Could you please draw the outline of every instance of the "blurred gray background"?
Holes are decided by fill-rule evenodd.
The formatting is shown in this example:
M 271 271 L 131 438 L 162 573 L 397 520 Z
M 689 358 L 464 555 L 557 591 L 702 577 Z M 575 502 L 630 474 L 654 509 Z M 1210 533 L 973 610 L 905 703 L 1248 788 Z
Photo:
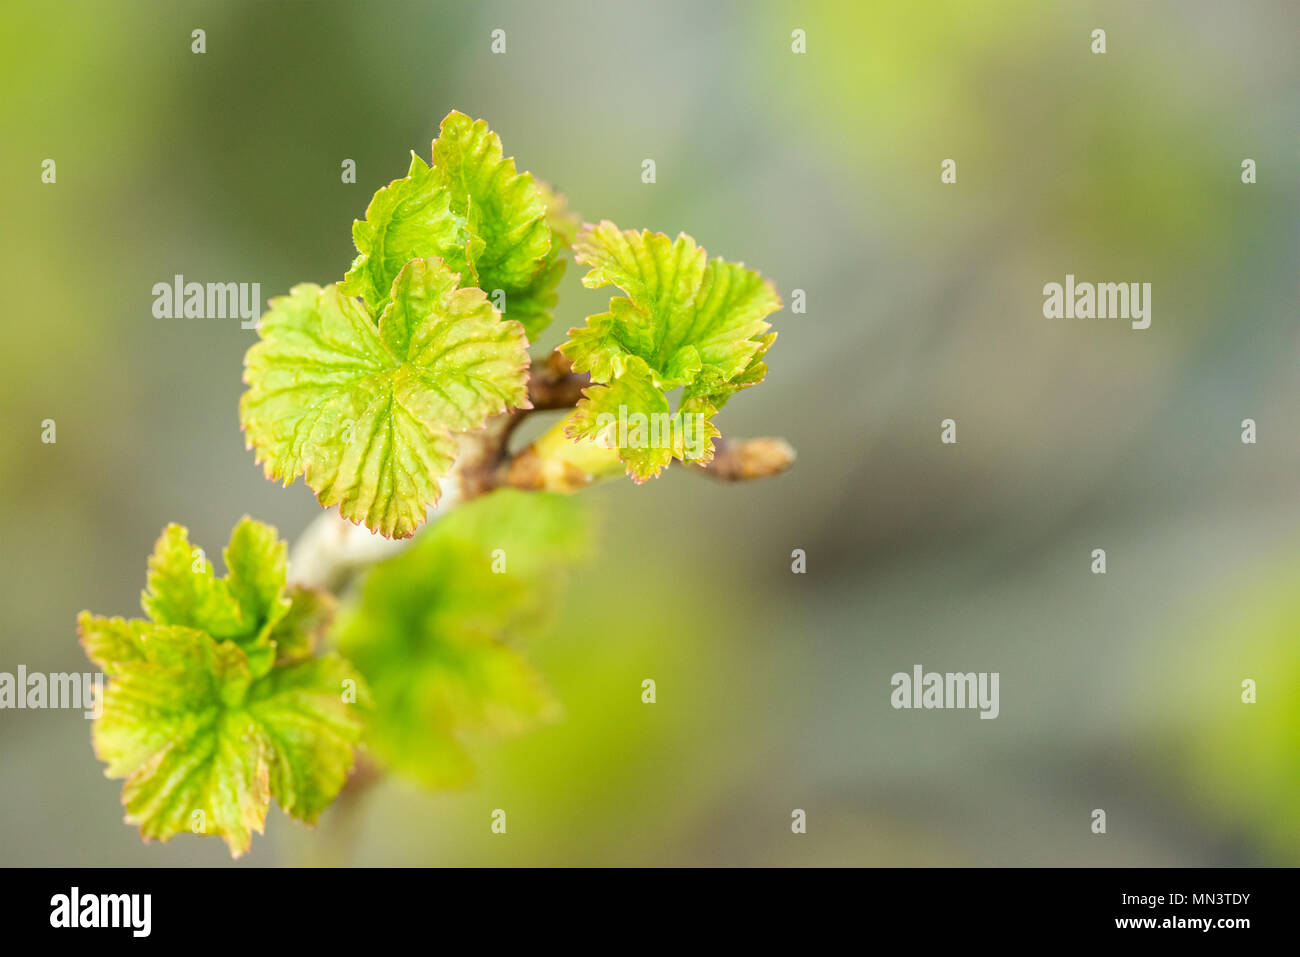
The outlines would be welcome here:
M 1297 5 L 1287 2 L 582 3 L 17 2 L 5 9 L 0 197 L 6 308 L 0 494 L 9 507 L 0 570 L 0 671 L 84 671 L 75 614 L 136 615 L 149 547 L 170 520 L 212 552 L 246 511 L 295 537 L 320 509 L 301 482 L 285 491 L 261 477 L 237 427 L 242 355 L 254 338 L 235 321 L 154 319 L 151 286 L 170 280 L 261 282 L 264 300 L 299 282 L 339 280 L 353 257 L 349 228 L 376 189 L 402 174 L 452 107 L 488 120 L 522 167 L 555 184 L 585 218 L 694 236 L 708 249 L 807 293 L 807 314 L 778 313 L 768 381 L 738 398 L 717 419 L 724 435 L 783 435 L 799 449 L 797 467 L 777 480 L 727 488 L 677 470 L 640 488 L 621 482 L 587 493 L 603 522 L 599 553 L 553 637 L 530 650 L 567 709 L 563 721 L 507 742 L 482 742 L 475 786 L 438 795 L 387 782 L 354 807 L 331 809 L 314 835 L 275 810 L 242 865 L 280 863 L 450 864 L 1217 865 L 1300 861 L 1300 587 L 1300 445 L 1297 441 Z M 0 864 L 228 863 L 220 842 L 188 837 L 149 847 L 121 819 L 119 783 L 104 779 L 79 712 L 0 711 Z M 1001 715 L 891 709 L 889 676 L 919 663 L 928 670 L 1001 672 Z M 1042 318 L 1042 286 L 1078 279 L 1153 283 L 1153 325 Z M 571 264 L 546 347 L 606 304 L 609 290 L 584 291 Z M 488 814 L 511 808 L 509 839 L 490 835 Z M 659 704 L 639 703 L 642 678 L 658 680 Z M 808 834 L 790 834 L 791 809 L 807 810 Z M 958 183 L 939 184 L 942 159 L 957 159 Z M 958 444 L 940 444 L 939 422 L 957 420 Z M 1239 703 L 1242 679 L 1258 681 L 1258 704 Z M 1090 574 L 1092 548 L 1107 550 L 1108 574 Z M 1091 809 L 1107 810 L 1108 834 L 1091 834 Z M 507 54 L 488 52 L 493 28 L 507 30 Z M 791 574 L 791 549 L 807 550 L 807 574 Z M 44 158 L 57 159 L 58 184 L 40 183 Z M 357 185 L 340 183 L 342 159 L 357 161 Z M 43 419 L 57 420 L 57 445 L 40 443 Z M 1245 157 L 1258 162 L 1258 184 L 1239 181 Z M 1258 444 L 1239 441 L 1245 417 L 1258 422 Z M 1096 27 L 1108 31 L 1105 56 L 1088 50 Z M 191 54 L 192 29 L 206 29 L 207 53 Z M 641 183 L 642 159 L 657 161 L 657 183 Z M 791 53 L 791 30 L 806 30 L 807 53 Z

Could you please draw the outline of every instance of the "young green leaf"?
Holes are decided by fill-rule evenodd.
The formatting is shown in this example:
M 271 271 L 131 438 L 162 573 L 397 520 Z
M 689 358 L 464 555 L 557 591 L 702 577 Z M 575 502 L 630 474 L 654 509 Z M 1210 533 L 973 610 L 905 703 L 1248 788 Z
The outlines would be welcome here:
M 146 615 L 159 624 L 198 628 L 220 638 L 247 637 L 253 631 L 244 620 L 242 609 L 230 590 L 228 582 L 216 578 L 212 565 L 201 550 L 191 547 L 186 529 L 176 524 L 168 525 L 157 543 L 148 563 L 147 587 L 140 599 Z
M 238 604 L 243 619 L 253 636 L 264 637 L 290 610 L 292 600 L 284 594 L 287 571 L 287 545 L 279 539 L 275 528 L 245 516 L 233 529 L 223 557 L 227 570 L 226 581 L 230 592 Z
M 333 652 L 318 657 L 309 658 L 275 669 L 250 687 L 244 706 L 270 744 L 268 752 L 270 793 L 281 807 L 292 816 L 312 824 L 337 795 L 354 763 L 354 748 L 360 737 L 362 724 L 357 705 L 364 707 L 370 702 L 367 694 L 349 663 Z
M 377 191 L 366 210 L 366 218 L 353 223 L 353 238 L 359 253 L 341 284 L 343 293 L 350 296 L 361 296 L 372 315 L 379 316 L 390 300 L 393 281 L 407 261 L 435 256 L 444 260 L 451 269 L 462 274 L 469 284 L 476 284 L 477 278 L 467 257 L 471 236 L 464 216 L 453 213 L 451 207 L 452 196 L 443 176 L 412 152 L 408 175 Z
M 173 523 L 164 530 L 149 561 L 147 587 L 142 596 L 142 608 L 154 623 L 200 629 L 219 640 L 232 640 L 259 659 L 253 645 L 264 645 L 271 628 L 286 614 L 291 604 L 282 594 L 287 568 L 286 547 L 273 528 L 245 517 L 235 526 L 223 555 L 227 568 L 227 577 L 219 580 L 202 550 L 191 546 L 186 529 Z
M 86 653 L 109 677 L 102 714 L 93 727 L 93 743 L 109 777 L 125 779 L 122 795 L 128 821 L 138 825 L 144 838 L 165 840 L 182 831 L 222 835 L 236 858 L 248 848 L 252 834 L 262 832 L 270 797 L 295 816 L 311 823 L 338 792 L 346 778 L 361 731 L 361 716 L 349 701 L 365 701 L 365 688 L 340 656 L 308 657 L 313 635 L 328 604 L 307 589 L 286 590 L 284 548 L 271 527 L 245 519 L 235 527 L 226 554 L 228 577 L 217 580 L 201 553 L 193 558 L 185 530 L 173 524 L 164 531 L 152 559 L 144 604 L 153 621 L 98 618 L 83 611 L 77 625 Z M 228 629 L 232 618 L 241 621 L 234 633 L 218 637 L 205 628 L 212 623 Z
M 467 221 L 472 237 L 469 247 L 479 286 L 489 292 L 500 287 L 508 293 L 526 288 L 540 270 L 552 244 L 543 199 L 530 174 L 518 174 L 513 159 L 504 157 L 501 141 L 484 120 L 473 120 L 458 111 L 451 111 L 442 122 L 438 139 L 433 144 L 433 167 L 440 172 L 451 193 L 451 210 Z
M 509 317 L 523 323 L 531 341 L 549 324 L 558 300 L 557 288 L 568 263 L 560 254 L 569 249 L 581 225 L 581 219 L 569 210 L 566 197 L 554 191 L 545 182 L 534 180 L 545 211 L 545 219 L 552 236 L 550 249 L 540 270 L 530 283 L 517 290 L 503 290 L 506 294 L 506 312 Z
M 298 285 L 288 296 L 275 299 L 260 325 L 262 340 L 250 348 L 245 360 L 247 389 L 239 407 L 248 442 L 268 476 L 288 483 L 301 474 L 326 508 L 337 504 L 343 516 L 391 538 L 409 537 L 441 495 L 439 480 L 451 468 L 458 449 L 453 433 L 480 428 L 490 415 L 529 406 L 527 395 L 528 346 L 522 325 L 502 320 L 479 288 L 457 289 L 459 277 L 437 259 L 409 261 L 393 282 L 394 296 L 375 327 L 359 302 L 342 295 L 338 286 Z
M 504 156 L 499 137 L 485 123 L 453 110 L 442 122 L 438 139 L 433 144 L 431 167 L 414 155 L 408 175 L 376 193 L 363 220 L 354 223 L 354 240 L 359 253 L 341 286 L 346 295 L 361 295 L 372 314 L 378 316 L 393 298 L 392 282 L 410 259 L 437 257 L 445 260 L 464 286 L 478 286 L 490 296 L 504 295 L 504 317 L 521 322 L 531 340 L 546 326 L 555 303 L 554 289 L 565 267 L 558 254 L 565 243 L 553 239 L 544 195 L 528 173 L 518 173 L 513 159 Z
M 143 838 L 164 840 L 188 830 L 222 836 L 235 857 L 247 850 L 253 832 L 262 833 L 269 799 L 268 744 L 250 717 L 238 705 L 251 682 L 247 659 L 233 642 L 219 643 L 199 629 L 155 625 L 146 631 L 142 659 L 122 666 L 106 689 L 103 714 L 93 725 L 94 747 L 110 778 L 126 778 L 122 794 L 127 822 L 139 825 Z
M 589 536 L 580 503 L 566 496 L 500 490 L 444 515 L 403 554 L 376 567 L 365 580 L 359 602 L 345 613 L 337 631 L 339 646 L 365 678 L 376 703 L 367 723 L 366 742 L 371 752 L 390 769 L 431 787 L 462 785 L 472 776 L 472 765 L 466 747 L 471 737 L 516 733 L 555 714 L 556 706 L 544 683 L 513 645 L 524 632 L 535 633 L 554 604 L 556 569 L 586 553 Z
M 335 600 L 330 594 L 299 585 L 291 585 L 286 590 L 286 596 L 290 602 L 290 608 L 269 633 L 269 638 L 276 646 L 276 663 L 281 664 L 300 660 L 313 654 L 318 641 L 332 622 L 335 612 Z
M 740 264 L 707 258 L 706 252 L 684 233 L 672 240 L 663 234 L 620 230 L 607 220 L 598 225 L 585 227 L 574 242 L 575 260 L 591 268 L 582 281 L 589 289 L 615 284 L 628 295 L 612 299 L 609 312 L 589 317 L 586 327 L 572 329 L 561 351 L 572 360 L 575 371 L 590 373 L 594 385 L 587 389 L 567 430 L 572 438 L 594 438 L 607 433 L 609 417 L 658 416 L 670 426 L 668 439 L 619 447 L 620 457 L 637 482 L 657 475 L 673 458 L 707 464 L 712 455 L 712 439 L 719 434 L 710 419 L 739 390 L 761 381 L 767 371 L 762 359 L 775 338 L 765 317 L 782 306 L 773 284 Z M 703 454 L 691 456 L 683 438 L 684 416 L 697 417 L 707 441 Z M 670 411 L 666 393 L 681 386 L 681 401 L 677 411 Z
M 656 475 L 674 459 L 693 462 L 693 455 L 706 463 L 711 457 L 712 440 L 720 435 L 711 420 L 717 409 L 705 399 L 695 398 L 685 402 L 674 413 L 662 387 L 656 387 L 651 371 L 643 359 L 633 355 L 625 363 L 623 372 L 607 385 L 596 385 L 587 389 L 569 421 L 566 434 L 575 439 L 594 439 L 616 445 L 617 422 L 639 412 L 655 423 L 654 434 L 646 426 L 644 439 L 619 446 L 620 459 L 637 482 Z M 697 413 L 701 418 L 691 419 Z
M 144 660 L 144 644 L 148 633 L 155 627 L 152 623 L 135 619 L 128 621 L 119 617 L 107 618 L 93 616 L 84 610 L 78 617 L 78 631 L 81 643 L 89 659 L 110 677 L 119 673 L 125 666 Z
M 531 342 L 549 325 L 558 300 L 557 287 L 566 269 L 567 261 L 560 257 L 561 247 L 558 243 L 544 261 L 542 268 L 528 285 L 517 290 L 501 289 L 505 295 L 503 316 L 522 323 Z M 490 290 L 498 287 L 484 287 Z

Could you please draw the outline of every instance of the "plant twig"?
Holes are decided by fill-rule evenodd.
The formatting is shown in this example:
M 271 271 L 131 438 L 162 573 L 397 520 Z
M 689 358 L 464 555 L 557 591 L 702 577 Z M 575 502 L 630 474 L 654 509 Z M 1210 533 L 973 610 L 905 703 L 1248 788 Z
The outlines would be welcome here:
M 792 446 L 782 438 L 765 437 L 752 439 L 736 440 L 716 439 L 714 443 L 715 453 L 713 459 L 703 470 L 704 474 L 721 481 L 741 481 L 775 476 L 785 471 L 793 464 L 796 454 Z
M 442 482 L 442 498 L 428 516 L 430 523 L 453 508 L 500 487 L 571 492 L 624 473 L 616 452 L 588 440 L 576 442 L 565 437 L 563 421 L 515 454 L 508 453 L 509 437 L 527 414 L 536 411 L 573 408 L 589 383 L 588 375 L 574 373 L 570 363 L 558 352 L 533 364 L 529 386 L 532 410 L 516 410 L 490 419 L 481 430 L 461 436 L 458 460 Z M 399 554 L 412 539 L 390 540 L 341 518 L 336 508 L 319 513 L 295 543 L 290 554 L 289 581 L 340 594 L 363 568 Z M 714 440 L 715 455 L 707 467 L 692 469 L 719 481 L 740 481 L 774 476 L 788 469 L 796 457 L 793 448 L 779 437 L 742 440 Z M 355 830 L 356 799 L 376 783 L 379 771 L 362 757 L 343 788 L 333 826 L 345 844 Z
M 582 397 L 582 390 L 590 384 L 590 376 L 586 373 L 574 373 L 571 361 L 556 349 L 546 360 L 535 360 L 532 365 L 529 384 L 529 394 L 535 411 L 573 408 Z
M 589 440 L 575 441 L 565 436 L 563 420 L 513 455 L 508 449 L 509 439 L 525 416 L 535 411 L 573 408 L 590 380 L 586 374 L 574 373 L 568 360 L 556 350 L 547 359 L 534 361 L 528 386 L 533 409 L 513 411 L 490 419 L 482 429 L 460 436 L 460 454 L 448 475 L 441 481 L 442 497 L 427 518 L 431 521 L 455 507 L 501 487 L 569 492 L 624 474 L 616 451 Z M 389 540 L 341 518 L 333 508 L 316 517 L 293 546 L 290 558 L 290 581 L 334 592 L 342 591 L 360 569 L 400 553 L 411 540 Z M 715 440 L 715 455 L 708 465 L 692 470 L 722 481 L 740 481 L 774 476 L 788 469 L 796 457 L 793 448 L 780 438 Z

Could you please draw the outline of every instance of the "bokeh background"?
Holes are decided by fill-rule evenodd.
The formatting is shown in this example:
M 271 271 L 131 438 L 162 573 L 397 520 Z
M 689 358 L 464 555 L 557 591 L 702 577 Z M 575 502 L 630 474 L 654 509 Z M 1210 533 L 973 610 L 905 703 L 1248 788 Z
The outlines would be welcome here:
M 565 705 L 563 720 L 516 739 L 475 744 L 480 777 L 468 790 L 435 794 L 387 781 L 310 832 L 277 811 L 240 864 L 1235 865 L 1300 862 L 1300 488 L 1296 176 L 1300 10 L 1291 0 L 1045 3 L 437 2 L 9 2 L 0 41 L 0 266 L 5 288 L 0 494 L 6 508 L 0 563 L 0 670 L 84 671 L 75 613 L 135 615 L 149 547 L 169 520 L 214 550 L 245 511 L 295 537 L 320 509 L 300 482 L 286 491 L 262 478 L 237 429 L 242 354 L 254 338 L 235 321 L 154 319 L 151 286 L 171 278 L 262 283 L 262 297 L 341 277 L 353 255 L 349 229 L 375 189 L 402 174 L 451 107 L 487 118 L 521 166 L 559 186 L 586 218 L 695 235 L 707 248 L 808 293 L 806 315 L 778 314 L 768 382 L 736 399 L 718 419 L 725 435 L 785 435 L 800 451 L 795 469 L 777 480 L 727 488 L 677 470 L 641 488 L 622 482 L 587 493 L 601 524 L 599 551 L 551 637 L 528 650 Z M 103 778 L 80 713 L 0 711 L 0 864 L 228 864 L 221 842 L 187 836 L 148 847 L 120 820 L 119 783 Z M 918 663 L 936 671 L 1000 671 L 1001 716 L 891 710 L 889 677 Z M 1042 319 L 1042 285 L 1070 272 L 1083 280 L 1152 282 L 1153 326 Z M 547 346 L 607 302 L 569 270 Z M 509 809 L 509 836 L 490 835 L 489 813 Z M 642 678 L 658 680 L 658 704 L 640 704 Z M 958 184 L 939 184 L 942 159 L 957 159 Z M 1088 571 L 1095 547 L 1108 550 L 1108 575 Z M 1108 811 L 1108 834 L 1090 833 L 1091 809 Z M 958 445 L 938 441 L 945 417 L 958 421 Z M 791 809 L 807 810 L 808 834 L 791 834 Z M 507 54 L 488 52 L 492 29 L 507 30 Z M 1258 681 L 1258 704 L 1240 703 L 1242 679 Z M 1108 53 L 1090 54 L 1092 29 L 1107 30 Z M 1239 441 L 1245 417 L 1258 421 L 1258 445 Z M 791 549 L 807 550 L 807 574 L 791 574 Z M 357 161 L 357 185 L 340 183 L 342 159 Z M 190 53 L 192 29 L 206 29 L 207 54 Z M 1245 157 L 1258 162 L 1258 184 L 1239 181 Z M 57 445 L 39 441 L 44 418 L 57 420 Z M 57 184 L 39 182 L 44 158 L 57 160 Z M 656 159 L 657 183 L 641 183 L 642 159 Z M 806 30 L 807 54 L 791 53 L 793 29 Z

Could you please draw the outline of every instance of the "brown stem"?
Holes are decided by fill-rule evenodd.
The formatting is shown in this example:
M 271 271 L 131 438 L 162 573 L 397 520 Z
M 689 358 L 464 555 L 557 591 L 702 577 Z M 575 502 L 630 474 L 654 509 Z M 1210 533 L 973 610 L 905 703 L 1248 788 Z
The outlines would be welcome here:
M 703 470 L 709 477 L 724 481 L 741 481 L 775 476 L 785 471 L 792 465 L 795 458 L 795 451 L 784 439 L 765 437 L 742 440 L 716 439 L 714 445 L 715 451 L 714 458 Z
M 530 372 L 529 395 L 535 411 L 573 408 L 582 397 L 582 390 L 590 384 L 590 376 L 585 373 L 573 373 L 572 363 L 557 350 L 546 359 L 534 361 Z

